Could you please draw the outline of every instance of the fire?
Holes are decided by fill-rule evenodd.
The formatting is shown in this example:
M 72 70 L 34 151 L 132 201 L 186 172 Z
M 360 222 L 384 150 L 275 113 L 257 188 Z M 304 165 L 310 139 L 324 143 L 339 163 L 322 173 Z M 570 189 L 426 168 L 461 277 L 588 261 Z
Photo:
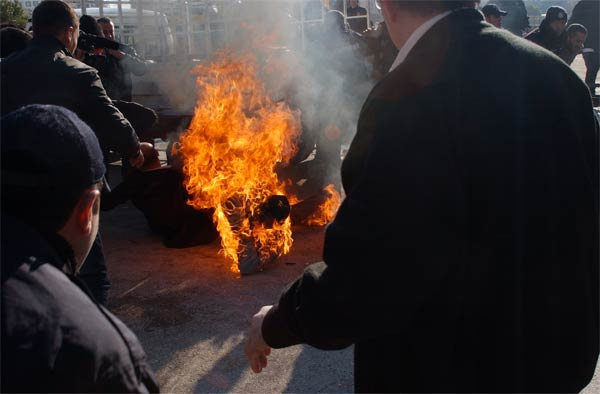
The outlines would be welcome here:
M 224 255 L 233 261 L 231 270 L 239 273 L 239 263 L 251 261 L 260 266 L 274 258 L 288 252 L 293 242 L 290 219 L 265 221 L 260 219 L 267 202 L 271 196 L 285 195 L 284 184 L 278 180 L 274 168 L 276 164 L 288 162 L 294 153 L 295 142 L 300 130 L 299 111 L 292 111 L 286 104 L 273 102 L 258 77 L 256 58 L 249 54 L 235 56 L 222 52 L 211 64 L 201 64 L 194 70 L 199 96 L 190 127 L 182 136 L 178 150 L 182 154 L 184 163 L 185 185 L 190 196 L 189 204 L 198 209 L 215 208 L 213 219 L 221 236 Z M 275 199 L 275 203 L 284 204 L 279 200 Z
M 341 201 L 340 195 L 335 188 L 333 184 L 329 184 L 329 185 L 325 187 L 323 191 L 327 196 L 325 200 L 312 215 L 307 218 L 306 223 L 311 226 L 323 226 L 327 224 L 332 221 L 340 205 Z

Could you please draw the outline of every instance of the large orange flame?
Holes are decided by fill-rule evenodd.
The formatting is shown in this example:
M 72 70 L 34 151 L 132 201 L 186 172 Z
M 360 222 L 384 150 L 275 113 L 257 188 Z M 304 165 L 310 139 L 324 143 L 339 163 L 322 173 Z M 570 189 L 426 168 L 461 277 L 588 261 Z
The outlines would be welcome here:
M 316 211 L 306 219 L 306 224 L 310 226 L 325 226 L 334 219 L 341 202 L 341 197 L 335 188 L 333 184 L 329 184 L 323 190 L 327 197 L 323 203 L 321 203 Z
M 289 217 L 282 223 L 275 221 L 272 226 L 267 226 L 255 219 L 260 213 L 261 206 L 271 195 L 284 195 L 285 189 L 274 171 L 274 167 L 277 163 L 289 161 L 294 152 L 296 139 L 300 129 L 299 113 L 290 109 L 286 104 L 274 102 L 270 99 L 257 75 L 256 58 L 249 54 L 236 56 L 222 52 L 212 63 L 199 65 L 194 71 L 197 76 L 198 100 L 190 127 L 181 138 L 179 150 L 184 160 L 185 185 L 191 197 L 189 204 L 198 209 L 215 208 L 214 219 L 221 237 L 224 254 L 233 261 L 231 270 L 237 273 L 240 259 L 259 259 L 261 264 L 288 252 L 292 244 L 291 223 Z

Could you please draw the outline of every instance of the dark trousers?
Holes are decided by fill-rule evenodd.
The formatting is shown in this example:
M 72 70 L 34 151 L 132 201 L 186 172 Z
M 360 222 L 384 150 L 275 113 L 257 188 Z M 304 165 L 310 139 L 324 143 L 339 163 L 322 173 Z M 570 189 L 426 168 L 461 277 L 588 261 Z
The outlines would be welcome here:
M 97 302 L 105 306 L 107 305 L 108 295 L 111 284 L 108 277 L 106 264 L 101 237 L 99 233 L 98 233 L 90 251 L 80 270 L 78 277 L 84 282 Z
M 600 68 L 600 53 L 594 52 L 587 52 L 582 55 L 586 65 L 586 72 L 585 83 L 589 88 L 592 95 L 595 95 L 595 84 L 596 78 Z

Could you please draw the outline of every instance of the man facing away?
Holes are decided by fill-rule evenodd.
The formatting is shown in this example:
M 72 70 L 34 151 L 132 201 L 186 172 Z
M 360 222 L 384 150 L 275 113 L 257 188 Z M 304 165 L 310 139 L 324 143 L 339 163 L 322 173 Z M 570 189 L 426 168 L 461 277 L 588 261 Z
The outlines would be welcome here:
M 1 392 L 158 392 L 157 383 L 146 361 L 142 347 L 133 333 L 119 320 L 92 298 L 87 288 L 76 276 L 90 249 L 99 228 L 100 189 L 105 170 L 102 153 L 97 140 L 90 128 L 72 112 L 64 108 L 50 105 L 29 105 L 3 117 L 1 121 L 1 166 L 2 230 L 1 237 L 2 281 L 1 358 Z
M 488 4 L 482 8 L 481 11 L 484 15 L 486 22 L 487 22 L 498 28 L 502 28 L 502 18 L 509 13 L 500 9 L 497 5 L 493 4 Z
M 359 392 L 578 392 L 590 382 L 598 356 L 599 269 L 597 125 L 587 88 L 563 61 L 528 41 L 484 23 L 482 14 L 458 1 L 381 1 L 382 10 L 391 38 L 400 50 L 389 74 L 375 86 L 363 106 L 354 139 L 341 167 L 346 197 L 325 235 L 323 262 L 311 265 L 286 289 L 276 305 L 263 307 L 253 318 L 244 350 L 255 373 L 265 368 L 271 349 L 303 343 L 322 349 L 340 349 L 354 344 L 355 389 Z M 504 116 L 502 124 L 488 121 L 500 112 Z
M 561 41 L 561 37 L 565 29 L 567 21 L 567 13 L 564 8 L 557 6 L 552 6 L 547 9 L 546 14 L 539 27 L 528 33 L 525 37 L 526 39 L 535 43 L 550 51 L 555 51 L 560 48 Z

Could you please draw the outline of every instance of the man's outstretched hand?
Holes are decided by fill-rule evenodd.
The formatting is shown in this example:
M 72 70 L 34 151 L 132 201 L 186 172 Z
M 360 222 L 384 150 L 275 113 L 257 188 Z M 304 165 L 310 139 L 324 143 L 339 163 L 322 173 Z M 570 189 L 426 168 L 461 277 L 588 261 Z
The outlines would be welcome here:
M 251 367 L 255 373 L 260 373 L 267 365 L 267 357 L 270 353 L 271 349 L 265 342 L 262 335 L 262 325 L 264 318 L 269 310 L 272 308 L 272 304 L 267 306 L 264 306 L 252 317 L 250 327 L 248 330 L 246 343 L 244 348 L 246 356 Z

